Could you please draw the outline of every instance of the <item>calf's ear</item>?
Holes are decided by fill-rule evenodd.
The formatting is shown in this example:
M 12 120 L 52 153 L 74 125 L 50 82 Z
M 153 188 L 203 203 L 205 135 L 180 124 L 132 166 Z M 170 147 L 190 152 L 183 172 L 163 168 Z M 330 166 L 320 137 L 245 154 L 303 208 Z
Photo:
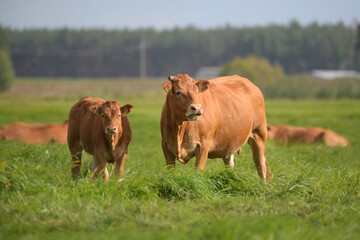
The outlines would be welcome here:
M 133 106 L 129 104 L 127 104 L 123 106 L 120 108 L 122 114 L 125 115 L 129 114 L 131 112 L 131 108 L 133 108 Z
M 201 80 L 197 82 L 196 85 L 199 91 L 199 93 L 205 91 L 207 88 L 208 90 L 208 85 L 211 83 L 207 80 Z
M 168 95 L 172 95 L 172 83 L 170 82 L 164 82 L 163 84 L 163 88 Z

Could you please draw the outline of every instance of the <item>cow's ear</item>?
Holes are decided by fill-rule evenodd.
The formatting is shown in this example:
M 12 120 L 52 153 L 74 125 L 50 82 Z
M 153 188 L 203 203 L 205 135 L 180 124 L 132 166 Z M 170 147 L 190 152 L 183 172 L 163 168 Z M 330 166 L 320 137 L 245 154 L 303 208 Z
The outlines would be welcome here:
M 172 83 L 170 82 L 164 82 L 163 85 L 163 87 L 165 91 L 168 95 L 172 95 Z
M 123 106 L 120 108 L 122 114 L 125 115 L 129 114 L 131 112 L 131 108 L 133 108 L 133 106 L 129 104 L 127 104 Z
M 197 82 L 196 85 L 200 93 L 201 92 L 202 92 L 206 90 L 207 88 L 208 90 L 208 85 L 211 83 L 207 80 L 201 80 Z
M 92 107 L 91 109 L 90 107 L 90 112 L 94 113 L 93 114 L 97 116 L 100 115 L 101 111 L 101 108 L 99 107 Z
M 322 131 L 322 132 L 318 134 L 315 138 L 315 142 L 319 142 L 324 140 L 325 135 L 325 131 Z

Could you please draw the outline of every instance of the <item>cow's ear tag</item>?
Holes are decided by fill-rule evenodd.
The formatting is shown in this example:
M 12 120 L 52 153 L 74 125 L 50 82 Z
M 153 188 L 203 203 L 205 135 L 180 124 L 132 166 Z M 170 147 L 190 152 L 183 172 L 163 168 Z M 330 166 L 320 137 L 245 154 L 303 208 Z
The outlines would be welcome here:
M 97 112 L 97 108 L 91 108 L 90 110 L 94 115 L 98 116 L 100 114 Z
M 131 111 L 131 110 L 133 107 L 131 104 L 127 104 L 123 106 L 120 108 L 122 114 L 125 115 L 129 114 Z
M 165 91 L 168 95 L 172 95 L 172 83 L 170 82 L 164 82 L 163 85 L 163 87 Z

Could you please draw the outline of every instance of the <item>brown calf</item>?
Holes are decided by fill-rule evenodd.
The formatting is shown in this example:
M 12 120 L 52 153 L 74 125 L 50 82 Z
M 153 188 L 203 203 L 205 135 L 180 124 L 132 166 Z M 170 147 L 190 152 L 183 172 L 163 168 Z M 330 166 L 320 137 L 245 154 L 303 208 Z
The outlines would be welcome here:
M 318 127 L 296 127 L 284 125 L 268 125 L 268 136 L 282 144 L 287 144 L 291 142 L 313 143 L 318 142 L 322 142 L 329 146 L 348 146 L 351 144 L 348 140 L 336 133 L 331 130 Z
M 115 101 L 106 101 L 100 98 L 84 97 L 77 102 L 71 109 L 69 115 L 68 140 L 68 144 L 72 157 L 73 166 L 72 167 L 72 176 L 74 180 L 78 177 L 81 164 L 82 151 L 83 149 L 88 153 L 93 155 L 93 166 L 94 178 L 98 176 L 101 171 L 104 171 L 104 179 L 107 180 L 109 176 L 108 172 L 106 168 L 106 163 L 116 163 L 115 172 L 116 175 L 122 175 L 123 168 L 128 151 L 128 146 L 131 140 L 131 131 L 129 122 L 126 116 L 131 111 L 132 105 L 128 104 L 121 107 L 119 103 Z
M 36 124 L 31 124 L 20 122 L 15 122 L 0 128 L 0 139 L 11 141 L 17 140 L 21 142 L 28 143 L 42 144 L 50 142 L 55 142 L 59 143 L 64 144 L 66 143 L 67 135 L 68 121 L 66 121 L 62 124 L 50 124 L 46 125 Z
M 186 164 L 191 158 L 196 157 L 195 167 L 201 170 L 205 167 L 208 158 L 222 158 L 226 166 L 234 167 L 234 155 L 247 141 L 253 151 L 253 159 L 260 177 L 264 179 L 271 179 L 271 172 L 264 153 L 267 136 L 265 109 L 263 96 L 260 90 L 247 79 L 235 75 L 208 80 L 195 81 L 186 74 L 179 74 L 169 77 L 170 82 L 164 82 L 163 87 L 167 94 L 166 101 L 163 108 L 161 119 L 162 146 L 167 165 L 171 167 L 175 166 L 175 159 Z

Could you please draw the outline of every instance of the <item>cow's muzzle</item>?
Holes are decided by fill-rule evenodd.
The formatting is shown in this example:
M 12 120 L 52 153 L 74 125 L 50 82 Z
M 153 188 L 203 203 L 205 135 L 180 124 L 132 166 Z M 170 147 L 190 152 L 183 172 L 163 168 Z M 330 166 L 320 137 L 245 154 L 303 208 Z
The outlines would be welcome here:
M 110 135 L 114 135 L 118 133 L 118 131 L 116 127 L 107 127 L 105 131 L 106 134 Z
M 203 108 L 201 104 L 191 104 L 188 109 L 186 116 L 189 121 L 195 121 L 199 120 L 200 117 L 203 113 Z

